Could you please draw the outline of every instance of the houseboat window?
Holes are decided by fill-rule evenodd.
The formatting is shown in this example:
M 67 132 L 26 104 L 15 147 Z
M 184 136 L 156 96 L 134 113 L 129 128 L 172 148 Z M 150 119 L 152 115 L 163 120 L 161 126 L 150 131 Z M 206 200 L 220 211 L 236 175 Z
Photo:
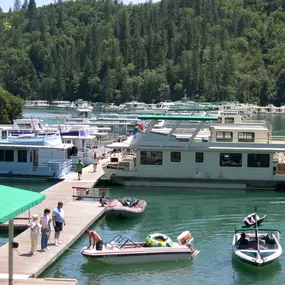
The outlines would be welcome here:
M 225 118 L 225 123 L 234 123 L 234 118 L 232 117 L 227 117 L 229 118 Z
M 241 167 L 242 165 L 242 154 L 240 153 L 221 153 L 220 156 L 220 166 L 225 167 Z
M 0 150 L 0 161 L 5 161 L 5 154 L 4 150 Z
M 238 142 L 254 142 L 255 138 L 255 133 L 249 132 L 239 132 L 238 135 Z
M 204 153 L 202 152 L 196 152 L 195 157 L 195 162 L 198 163 L 203 163 L 204 159 Z
M 140 159 L 141 165 L 162 165 L 162 152 L 158 151 L 141 151 Z
M 224 132 L 218 131 L 216 134 L 216 141 L 231 142 L 232 142 L 233 138 L 233 133 L 231 132 Z
M 270 166 L 269 154 L 248 154 L 248 159 L 247 166 L 250 167 L 263 167 L 265 168 Z
M 27 162 L 27 150 L 18 150 L 18 162 Z
M 181 162 L 181 152 L 171 152 L 170 155 L 171 162 Z
M 5 161 L 8 162 L 13 162 L 14 160 L 14 150 L 5 150 Z

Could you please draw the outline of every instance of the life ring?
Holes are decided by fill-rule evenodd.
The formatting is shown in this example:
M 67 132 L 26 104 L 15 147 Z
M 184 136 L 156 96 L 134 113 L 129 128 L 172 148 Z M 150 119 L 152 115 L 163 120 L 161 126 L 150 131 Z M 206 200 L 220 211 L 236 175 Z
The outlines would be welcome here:
M 164 234 L 158 233 L 154 233 L 149 235 L 146 237 L 146 245 L 150 247 L 172 247 L 173 243 L 171 239 L 171 238 Z

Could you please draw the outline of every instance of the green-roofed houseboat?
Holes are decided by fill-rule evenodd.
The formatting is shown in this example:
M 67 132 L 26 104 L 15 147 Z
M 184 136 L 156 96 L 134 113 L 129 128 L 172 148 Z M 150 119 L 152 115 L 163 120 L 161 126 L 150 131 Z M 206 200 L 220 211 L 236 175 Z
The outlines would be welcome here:
M 240 123 L 223 123 L 217 124 L 218 116 L 156 115 L 140 115 L 139 120 L 148 122 L 146 128 L 131 135 L 125 141 L 112 143 L 108 147 L 120 153 L 119 159 L 112 158 L 103 167 L 105 173 L 102 179 L 117 184 L 132 186 L 152 186 L 198 188 L 255 189 L 276 189 L 285 188 L 285 150 L 283 138 L 272 138 L 272 126 L 267 121 Z M 156 130 L 157 123 L 161 120 L 173 121 L 173 126 L 163 133 Z M 190 132 L 181 132 L 180 125 L 188 121 L 192 124 Z

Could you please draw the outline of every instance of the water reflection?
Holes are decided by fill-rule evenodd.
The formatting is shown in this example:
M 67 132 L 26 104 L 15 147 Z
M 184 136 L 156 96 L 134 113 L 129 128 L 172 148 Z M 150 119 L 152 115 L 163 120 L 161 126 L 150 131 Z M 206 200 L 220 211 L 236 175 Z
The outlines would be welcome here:
M 167 281 L 170 278 L 174 282 L 182 278 L 182 280 L 189 280 L 191 273 L 192 260 L 186 261 L 152 263 L 134 264 L 124 265 L 109 265 L 96 261 L 86 260 L 80 267 L 81 273 L 84 274 L 89 271 L 87 282 L 84 284 L 94 284 L 94 281 L 100 284 L 114 284 L 114 280 L 118 280 L 120 277 L 120 284 L 146 284 L 147 282 L 152 283 L 154 279 L 158 285 L 157 280 L 161 280 L 159 284 L 163 284 L 163 280 Z
M 109 229 L 113 230 L 130 229 L 133 227 L 138 225 L 138 224 L 143 222 L 144 217 L 142 214 L 142 216 L 126 218 L 122 219 L 116 217 L 108 216 L 104 217 L 102 220 L 102 226 L 103 228 L 105 224 Z

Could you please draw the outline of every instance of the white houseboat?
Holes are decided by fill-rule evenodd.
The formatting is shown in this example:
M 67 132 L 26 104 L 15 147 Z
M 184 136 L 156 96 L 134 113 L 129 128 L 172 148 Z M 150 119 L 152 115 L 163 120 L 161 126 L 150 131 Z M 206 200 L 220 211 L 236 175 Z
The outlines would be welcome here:
M 150 186 L 228 188 L 258 188 L 273 189 L 285 187 L 285 162 L 284 155 L 285 151 L 284 140 L 272 137 L 272 126 L 267 122 L 263 122 L 247 124 L 214 124 L 208 127 L 210 131 L 208 136 L 198 136 L 209 121 L 217 121 L 219 117 L 211 116 L 158 116 L 145 115 L 138 117 L 143 120 L 151 120 L 147 126 L 145 132 L 139 132 L 129 137 L 126 141 L 113 143 L 107 146 L 113 149 L 119 149 L 123 154 L 127 149 L 129 154 L 120 158 L 117 162 L 110 162 L 104 165 L 104 179 L 117 184 L 137 186 Z M 200 121 L 199 125 L 190 137 L 182 139 L 174 134 L 180 123 L 185 120 Z M 164 134 L 153 132 L 153 128 L 159 120 L 177 120 L 175 124 L 168 134 Z
M 22 135 L 24 136 L 13 137 L 9 137 L 0 140 L 0 174 L 1 178 L 14 177 L 29 177 L 33 178 L 64 179 L 71 171 L 72 162 L 69 158 L 71 149 L 73 145 L 71 144 L 63 144 L 59 136 L 44 136 L 38 137 L 34 135 Z

